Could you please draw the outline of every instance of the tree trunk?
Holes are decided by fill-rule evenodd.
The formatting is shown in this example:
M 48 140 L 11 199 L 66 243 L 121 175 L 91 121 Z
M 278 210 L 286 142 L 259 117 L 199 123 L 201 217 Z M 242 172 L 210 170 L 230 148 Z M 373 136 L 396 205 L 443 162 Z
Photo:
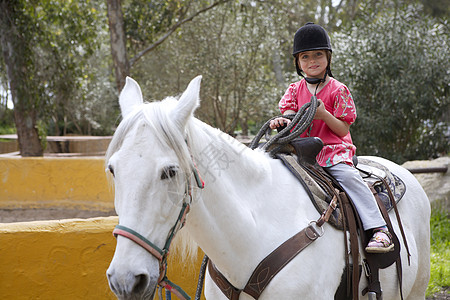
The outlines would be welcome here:
M 109 27 L 110 34 L 111 52 L 115 71 L 116 83 L 117 88 L 120 93 L 125 83 L 126 76 L 130 75 L 130 64 L 127 56 L 126 45 L 126 37 L 125 33 L 123 15 L 122 11 L 121 0 L 107 0 Z
M 36 93 L 37 89 L 29 75 L 32 64 L 32 53 L 25 29 L 21 26 L 19 22 L 24 19 L 16 1 L 0 0 L 0 41 L 8 78 L 14 107 L 14 115 L 19 144 L 20 152 L 22 156 L 43 156 L 43 148 L 40 141 L 36 125 L 37 117 L 36 104 L 40 96 Z
M 285 79 L 283 74 L 281 61 L 278 47 L 277 49 L 276 48 L 272 53 L 272 57 L 273 69 L 277 83 L 278 84 L 281 86 L 281 85 L 285 85 Z
M 246 116 L 244 119 L 243 117 L 240 121 L 242 131 L 241 135 L 244 136 L 248 136 L 249 134 L 248 118 Z

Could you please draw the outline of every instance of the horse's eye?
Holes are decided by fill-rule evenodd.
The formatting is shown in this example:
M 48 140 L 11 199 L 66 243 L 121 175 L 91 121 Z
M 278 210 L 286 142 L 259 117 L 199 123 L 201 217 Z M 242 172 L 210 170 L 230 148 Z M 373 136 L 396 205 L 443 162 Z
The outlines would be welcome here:
M 173 166 L 169 166 L 165 168 L 164 168 L 161 175 L 161 179 L 168 179 L 173 177 L 177 174 L 178 168 L 179 167 Z

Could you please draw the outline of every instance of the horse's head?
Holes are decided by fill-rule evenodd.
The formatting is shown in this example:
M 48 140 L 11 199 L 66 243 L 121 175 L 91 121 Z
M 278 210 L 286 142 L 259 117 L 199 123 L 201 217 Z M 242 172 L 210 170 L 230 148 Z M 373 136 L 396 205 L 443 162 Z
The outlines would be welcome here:
M 164 275 L 165 250 L 168 246 L 168 242 L 183 221 L 184 210 L 190 199 L 192 164 L 187 143 L 186 128 L 193 113 L 199 103 L 199 93 L 201 76 L 197 76 L 189 85 L 178 101 L 173 98 L 158 102 L 144 103 L 139 85 L 132 78 L 127 78 L 126 84 L 120 95 L 119 101 L 123 119 L 116 131 L 107 152 L 106 159 L 106 167 L 114 177 L 115 191 L 115 207 L 120 221 L 114 232 L 117 237 L 117 244 L 115 253 L 107 274 L 111 289 L 120 299 L 153 299 L 155 288 Z

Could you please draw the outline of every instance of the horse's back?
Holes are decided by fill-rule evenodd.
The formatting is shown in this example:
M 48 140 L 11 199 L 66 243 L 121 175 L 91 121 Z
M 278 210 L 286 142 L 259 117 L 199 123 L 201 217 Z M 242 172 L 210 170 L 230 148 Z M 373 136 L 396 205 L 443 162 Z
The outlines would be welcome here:
M 426 194 L 420 184 L 411 172 L 395 163 L 379 157 L 367 156 L 366 158 L 380 163 L 385 166 L 394 174 L 403 180 L 406 186 L 406 191 L 404 197 L 399 203 L 399 210 L 409 215 L 403 218 L 407 218 L 410 215 L 414 215 L 417 219 L 412 220 L 414 224 L 419 225 L 425 220 L 429 220 L 431 211 L 430 203 Z
M 431 212 L 430 203 L 426 194 L 414 175 L 404 168 L 388 160 L 377 157 L 365 157 L 380 163 L 388 168 L 394 174 L 403 180 L 406 186 L 406 191 L 402 199 L 398 204 L 398 209 L 401 221 L 406 237 L 411 256 L 409 266 L 406 249 L 399 229 L 397 220 L 394 211 L 390 211 L 390 217 L 397 235 L 402 245 L 401 255 L 403 270 L 403 292 L 406 299 L 424 299 L 430 275 L 430 216 Z M 396 275 L 395 267 L 391 267 L 387 270 L 380 271 L 381 279 L 381 283 L 386 299 L 399 299 L 397 280 L 393 275 Z M 389 292 L 395 292 L 390 298 Z

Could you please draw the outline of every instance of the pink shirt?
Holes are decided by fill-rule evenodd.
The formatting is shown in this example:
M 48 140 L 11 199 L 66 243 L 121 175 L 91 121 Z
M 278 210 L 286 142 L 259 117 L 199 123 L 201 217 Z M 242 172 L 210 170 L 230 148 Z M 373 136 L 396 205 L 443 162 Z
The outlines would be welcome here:
M 329 167 L 343 162 L 353 166 L 352 159 L 355 154 L 356 148 L 352 142 L 350 131 L 346 136 L 342 137 L 337 136 L 322 120 L 313 120 L 311 126 L 299 137 L 308 137 L 312 136 L 321 138 L 324 143 L 324 147 L 317 157 L 317 163 L 323 167 Z M 349 89 L 343 84 L 331 77 L 329 82 L 320 91 L 317 95 L 317 98 L 322 100 L 327 110 L 337 118 L 351 124 L 356 120 L 356 108 Z M 282 114 L 287 110 L 292 110 L 297 112 L 302 105 L 309 102 L 312 95 L 308 89 L 305 80 L 303 79 L 298 82 L 291 84 L 280 101 L 279 107 Z

